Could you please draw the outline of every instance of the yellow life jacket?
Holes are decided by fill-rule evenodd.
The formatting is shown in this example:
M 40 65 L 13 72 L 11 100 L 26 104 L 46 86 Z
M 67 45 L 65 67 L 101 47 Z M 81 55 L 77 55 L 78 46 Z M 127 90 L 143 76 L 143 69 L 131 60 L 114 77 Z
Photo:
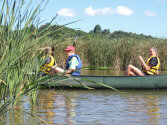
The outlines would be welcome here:
M 48 64 L 43 64 L 40 69 L 40 71 L 44 72 L 45 73 L 49 73 L 51 69 L 51 68 L 55 63 L 55 58 L 54 60 L 53 56 L 49 55 L 49 56 L 51 59 L 50 63 Z M 42 59 L 45 59 L 47 57 L 43 56 Z
M 144 72 L 150 75 L 155 75 L 157 72 L 160 66 L 160 61 L 158 57 L 156 56 L 152 56 L 147 60 L 146 65 L 149 66 L 149 60 L 150 62 L 151 58 L 156 57 L 158 61 L 158 64 L 155 66 L 150 67 L 150 70 L 146 71 L 148 70 L 143 70 Z

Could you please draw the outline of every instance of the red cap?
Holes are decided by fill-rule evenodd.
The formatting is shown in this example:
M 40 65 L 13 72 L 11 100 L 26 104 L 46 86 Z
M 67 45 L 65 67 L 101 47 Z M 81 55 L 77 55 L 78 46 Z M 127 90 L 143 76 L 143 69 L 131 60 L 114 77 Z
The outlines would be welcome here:
M 63 50 L 66 51 L 74 51 L 75 53 L 75 47 L 73 46 L 69 46 L 65 49 Z

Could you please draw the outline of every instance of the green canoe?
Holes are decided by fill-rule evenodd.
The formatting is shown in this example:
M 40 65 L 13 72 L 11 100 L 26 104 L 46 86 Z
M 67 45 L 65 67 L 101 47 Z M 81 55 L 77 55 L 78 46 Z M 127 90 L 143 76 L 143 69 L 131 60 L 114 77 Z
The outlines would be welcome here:
M 45 86 L 58 87 L 82 87 L 101 88 L 107 88 L 107 86 L 114 87 L 112 88 L 119 89 L 167 89 L 167 74 L 160 74 L 162 75 L 146 76 L 81 76 L 64 77 L 54 76 L 49 82 L 41 83 L 41 84 Z

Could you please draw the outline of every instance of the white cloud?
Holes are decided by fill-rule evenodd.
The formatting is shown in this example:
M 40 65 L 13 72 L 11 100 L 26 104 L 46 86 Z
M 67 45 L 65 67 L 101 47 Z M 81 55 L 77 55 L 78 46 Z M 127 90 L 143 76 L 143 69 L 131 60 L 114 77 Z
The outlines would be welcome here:
M 71 17 L 75 17 L 75 14 L 73 9 L 63 8 L 58 11 L 58 15 L 63 16 Z
M 97 9 L 93 9 L 93 7 L 91 6 L 87 8 L 86 7 L 85 11 L 87 15 L 92 16 L 101 15 L 105 15 L 114 14 L 114 10 L 113 10 L 110 8 Z
M 89 7 L 85 9 L 85 13 L 90 16 L 95 16 L 97 12 L 97 10 L 93 10 L 93 7 Z
M 154 17 L 158 15 L 154 12 L 147 10 L 144 12 L 146 16 L 150 16 Z
M 95 9 L 91 6 L 85 9 L 85 13 L 89 16 L 104 15 L 112 15 L 116 14 L 121 15 L 129 16 L 133 14 L 133 10 L 129 8 L 123 6 L 119 6 L 115 9 L 110 8 L 108 7 L 109 8 Z
M 118 6 L 117 9 L 117 13 L 121 15 L 129 16 L 133 14 L 134 13 L 133 10 L 127 7 L 123 6 Z

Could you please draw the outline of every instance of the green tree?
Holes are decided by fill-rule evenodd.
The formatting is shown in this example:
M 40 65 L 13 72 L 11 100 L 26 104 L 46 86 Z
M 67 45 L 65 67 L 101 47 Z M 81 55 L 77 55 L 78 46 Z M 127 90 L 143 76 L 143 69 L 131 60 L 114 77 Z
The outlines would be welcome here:
M 94 32 L 94 30 L 92 30 L 88 32 L 90 33 L 88 34 L 93 34 Z
M 102 31 L 102 35 L 103 34 L 105 35 L 110 34 L 110 29 L 106 29 Z
M 94 33 L 102 33 L 101 26 L 98 24 L 97 24 L 94 29 Z

